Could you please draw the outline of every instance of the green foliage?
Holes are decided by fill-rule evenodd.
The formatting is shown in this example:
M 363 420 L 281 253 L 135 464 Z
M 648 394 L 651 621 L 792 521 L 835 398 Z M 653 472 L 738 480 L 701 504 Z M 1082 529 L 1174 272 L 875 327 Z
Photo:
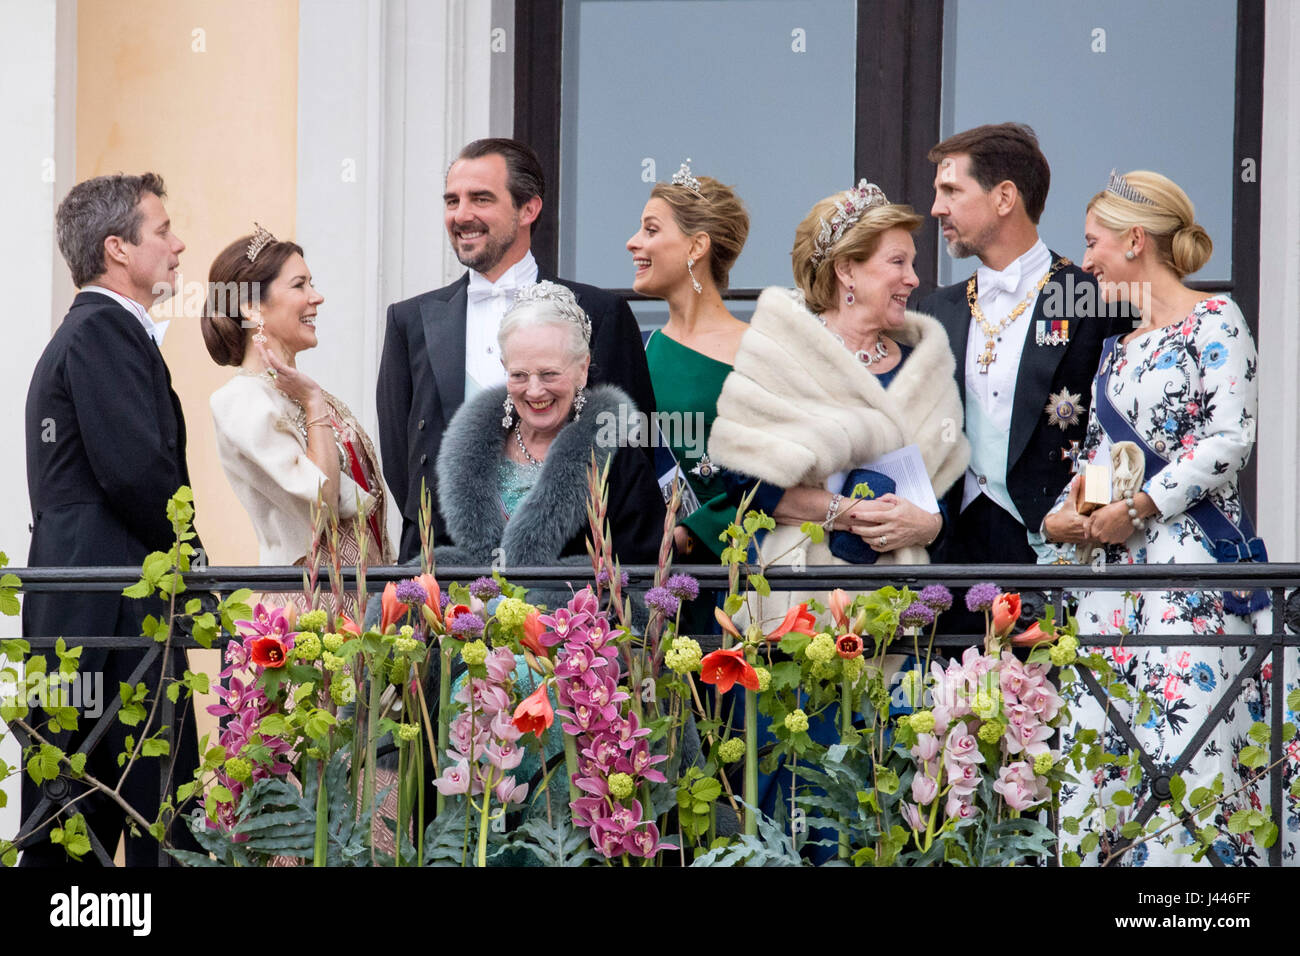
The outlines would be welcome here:
M 601 856 L 591 847 L 586 830 L 573 828 L 568 812 L 562 812 L 556 816 L 553 824 L 548 824 L 543 817 L 535 817 L 524 822 L 512 835 L 506 848 L 522 850 L 532 854 L 540 865 L 550 867 L 576 867 L 588 862 L 602 860 Z
M 785 829 L 773 820 L 742 801 L 738 801 L 747 812 L 754 814 L 757 820 L 758 835 L 754 836 L 741 834 L 724 841 L 720 840 L 707 852 L 697 857 L 690 865 L 694 867 L 716 866 L 721 867 L 743 866 L 750 867 L 796 867 L 804 865 L 792 838 Z

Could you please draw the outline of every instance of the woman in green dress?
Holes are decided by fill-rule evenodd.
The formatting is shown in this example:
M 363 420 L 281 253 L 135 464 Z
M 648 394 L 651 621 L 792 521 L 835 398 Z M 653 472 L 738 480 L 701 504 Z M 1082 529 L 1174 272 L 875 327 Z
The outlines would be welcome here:
M 716 412 L 716 403 L 747 325 L 729 313 L 722 299 L 730 270 L 744 246 L 749 228 L 749 214 L 732 189 L 710 177 L 694 177 L 685 163 L 669 183 L 656 183 L 643 211 L 639 230 L 626 243 L 635 267 L 634 290 L 668 302 L 669 316 L 666 325 L 652 334 L 647 345 L 647 359 L 655 394 L 661 438 L 676 456 L 696 501 L 684 501 L 675 533 L 676 552 L 696 562 L 711 563 L 722 553 L 720 534 L 735 517 L 736 502 L 705 452 Z

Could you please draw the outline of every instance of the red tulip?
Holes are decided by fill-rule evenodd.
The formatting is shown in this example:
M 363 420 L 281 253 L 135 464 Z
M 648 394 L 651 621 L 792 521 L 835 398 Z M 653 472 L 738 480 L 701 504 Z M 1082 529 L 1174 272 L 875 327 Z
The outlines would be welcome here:
M 524 635 L 521 639 L 521 644 L 535 655 L 539 657 L 547 657 L 547 651 L 540 639 L 547 629 L 540 619 L 540 611 L 534 608 L 528 614 L 523 625 Z
M 1021 599 L 1018 593 L 1002 593 L 994 601 L 992 607 L 992 622 L 995 635 L 1002 636 L 1008 633 L 1019 618 L 1021 611 Z
M 853 603 L 848 593 L 842 589 L 836 589 L 831 592 L 829 606 L 834 620 L 839 627 L 848 627 L 847 608 Z
M 860 657 L 863 653 L 863 642 L 859 636 L 851 633 L 847 633 L 836 639 L 836 649 L 840 657 L 846 659 L 852 659 Z
M 440 588 L 436 579 L 432 574 L 423 573 L 415 578 L 425 589 L 427 594 L 425 605 L 433 614 L 436 620 L 441 620 L 440 597 Z
M 396 624 L 407 612 L 407 605 L 398 602 L 396 593 L 397 587 L 395 582 L 388 582 L 382 594 L 381 603 L 382 607 L 381 624 L 381 633 L 387 633 L 390 627 Z
M 514 712 L 513 719 L 514 726 L 524 733 L 533 733 L 539 740 L 554 721 L 554 712 L 549 700 L 546 683 L 543 683 L 530 695 L 519 703 Z
M 816 632 L 816 617 L 808 611 L 806 603 L 802 603 L 789 609 L 780 625 L 766 636 L 769 641 L 778 640 L 781 636 L 792 632 L 806 634 L 810 636 Z
M 743 646 L 738 646 L 727 649 L 720 649 L 705 656 L 701 662 L 701 680 L 705 683 L 716 685 L 720 693 L 726 693 L 737 683 L 750 690 L 757 691 L 759 687 L 757 672 L 745 659 Z
M 1030 647 L 1042 643 L 1049 643 L 1057 639 L 1056 631 L 1046 632 L 1042 631 L 1037 620 L 1022 633 L 1011 638 L 1011 643 L 1016 646 L 1026 646 Z
M 252 644 L 250 654 L 250 659 L 254 664 L 266 669 L 277 669 L 286 665 L 289 647 L 280 638 L 268 635 L 255 639 Z

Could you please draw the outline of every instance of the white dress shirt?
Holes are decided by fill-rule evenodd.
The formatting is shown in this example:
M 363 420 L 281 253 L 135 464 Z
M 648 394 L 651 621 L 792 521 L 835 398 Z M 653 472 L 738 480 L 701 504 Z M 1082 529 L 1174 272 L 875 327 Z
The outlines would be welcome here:
M 1038 284 L 1051 265 L 1051 254 L 1041 239 L 1000 272 L 981 265 L 977 272 L 977 302 L 990 325 L 998 323 L 1028 297 L 1028 303 L 1020 315 L 995 337 L 993 350 L 997 358 L 988 368 L 987 374 L 981 373 L 978 359 L 984 350 L 987 337 L 979 322 L 972 316 L 969 326 L 965 372 L 967 402 L 978 402 L 986 417 L 998 433 L 1009 437 L 1016 385 L 1024 346 L 1036 304 Z M 987 481 L 981 482 L 980 450 L 973 447 L 971 465 L 965 476 L 962 504 L 962 511 L 981 493 L 986 493 Z M 999 486 L 1005 486 L 1006 474 L 997 476 Z
M 80 292 L 91 292 L 105 295 L 115 300 L 130 312 L 137 317 L 146 332 L 160 349 L 170 320 L 155 322 L 149 314 L 148 310 L 145 306 L 114 291 L 98 285 L 88 285 L 81 288 Z
M 466 371 L 466 401 L 482 390 L 505 384 L 506 378 L 497 339 L 503 317 L 513 303 L 515 294 L 520 286 L 537 282 L 538 266 L 530 250 L 494 283 L 476 271 L 470 270 L 467 294 L 465 367 Z

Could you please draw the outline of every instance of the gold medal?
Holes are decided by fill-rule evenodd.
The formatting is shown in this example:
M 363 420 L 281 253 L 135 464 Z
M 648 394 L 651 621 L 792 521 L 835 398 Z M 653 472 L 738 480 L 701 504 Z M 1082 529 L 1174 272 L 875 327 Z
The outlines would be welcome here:
M 1045 408 L 1050 423 L 1059 426 L 1063 431 L 1079 423 L 1081 396 L 1063 388 L 1060 392 L 1050 395 L 1049 400 Z

